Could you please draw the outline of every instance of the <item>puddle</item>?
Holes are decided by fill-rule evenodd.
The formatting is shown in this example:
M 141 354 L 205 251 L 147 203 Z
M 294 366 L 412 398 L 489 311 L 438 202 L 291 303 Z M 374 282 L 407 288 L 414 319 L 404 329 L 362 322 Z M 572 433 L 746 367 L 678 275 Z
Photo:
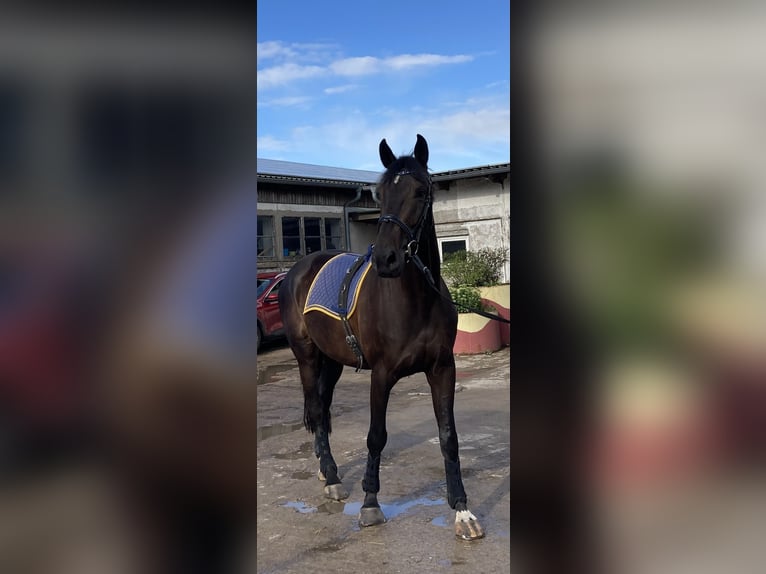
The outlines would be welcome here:
M 357 517 L 362 506 L 362 502 L 346 503 L 335 501 L 327 501 L 317 507 L 310 506 L 303 502 L 297 501 L 283 503 L 282 506 L 294 509 L 301 513 L 308 513 L 319 512 L 329 514 L 338 514 L 342 513 L 350 516 Z M 397 504 L 381 504 L 381 508 L 388 521 L 402 514 L 414 506 L 430 506 L 445 505 L 446 501 L 443 497 L 435 500 L 422 497 L 417 499 Z M 439 526 L 447 526 L 445 517 L 438 517 L 431 522 Z
M 291 478 L 301 480 L 306 480 L 310 478 L 316 477 L 316 473 L 307 471 L 296 471 L 291 474 Z
M 463 434 L 459 434 L 458 437 L 461 451 L 466 443 L 474 442 L 478 442 L 493 438 L 491 434 L 481 433 L 467 433 Z M 431 444 L 440 444 L 438 436 L 427 440 Z
M 314 456 L 314 450 L 312 442 L 303 442 L 296 452 L 295 451 L 284 453 L 278 453 L 273 455 L 274 458 L 286 460 L 304 459 L 310 456 Z
M 343 513 L 346 505 L 343 502 L 331 500 L 322 504 L 317 507 L 317 511 L 321 513 L 330 514 L 336 514 Z
M 300 513 L 313 513 L 317 511 L 317 508 L 310 506 L 303 502 L 297 501 L 287 502 L 281 505 L 282 506 L 295 509 Z
M 417 505 L 428 506 L 433 506 L 446 504 L 446 500 L 442 498 L 434 500 L 423 497 L 417 499 L 398 504 L 381 504 L 381 509 L 388 520 L 393 518 L 402 514 L 412 507 Z M 345 504 L 344 514 L 355 516 L 359 514 L 363 502 Z
M 454 560 L 447 559 L 443 559 L 436 562 L 441 566 L 445 566 L 449 567 L 450 566 L 463 565 L 467 563 L 465 560 L 456 559 Z
M 304 428 L 303 422 L 294 422 L 292 423 L 279 423 L 258 427 L 257 432 L 257 440 L 258 442 L 271 437 L 289 433 L 299 429 Z
M 266 367 L 262 370 L 259 370 L 257 374 L 257 385 L 259 385 L 276 382 L 277 376 L 279 374 L 295 368 L 295 365 L 289 364 L 287 365 L 273 365 Z

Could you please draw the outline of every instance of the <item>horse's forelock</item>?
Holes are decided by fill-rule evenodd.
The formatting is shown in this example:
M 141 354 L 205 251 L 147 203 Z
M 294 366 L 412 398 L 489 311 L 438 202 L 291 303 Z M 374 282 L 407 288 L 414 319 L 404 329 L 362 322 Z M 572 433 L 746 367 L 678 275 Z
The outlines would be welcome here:
M 403 171 L 409 172 L 417 179 L 425 183 L 427 182 L 429 177 L 426 169 L 422 166 L 418 160 L 411 156 L 401 156 L 391 164 L 381 177 L 380 184 L 390 184 L 399 173 Z

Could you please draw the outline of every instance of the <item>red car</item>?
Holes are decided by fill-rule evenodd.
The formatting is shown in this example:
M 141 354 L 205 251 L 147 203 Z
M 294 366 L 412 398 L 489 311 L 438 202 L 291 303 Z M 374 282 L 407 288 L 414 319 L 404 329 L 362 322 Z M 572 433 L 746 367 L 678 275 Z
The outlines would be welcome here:
M 278 291 L 287 272 L 262 272 L 257 274 L 257 320 L 258 332 L 257 347 L 260 348 L 262 340 L 278 337 L 284 335 L 284 331 L 278 299 Z
M 87 375 L 92 358 L 89 345 L 98 338 L 90 328 L 95 323 L 95 296 L 88 292 L 88 277 L 78 259 L 64 249 L 28 245 L 21 249 L 2 245 L 0 249 L 0 473 L 9 470 L 25 458 L 65 443 L 86 428 L 92 399 Z

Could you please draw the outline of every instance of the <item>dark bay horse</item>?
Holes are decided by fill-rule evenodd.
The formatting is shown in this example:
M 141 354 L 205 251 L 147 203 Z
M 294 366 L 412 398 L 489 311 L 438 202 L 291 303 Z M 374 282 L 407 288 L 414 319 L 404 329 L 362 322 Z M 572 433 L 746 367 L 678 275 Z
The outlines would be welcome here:
M 378 186 L 382 212 L 371 258 L 374 272 L 368 273 L 357 297 L 355 312 L 348 318 L 348 324 L 361 352 L 359 357 L 347 342 L 347 334 L 341 320 L 321 312 L 304 310 L 310 286 L 323 265 L 339 252 L 317 252 L 298 261 L 288 274 L 279 293 L 280 306 L 289 344 L 298 362 L 304 394 L 304 425 L 315 435 L 314 448 L 319 461 L 319 477 L 326 481 L 325 495 L 338 501 L 349 497 L 340 480 L 329 442 L 331 429 L 330 410 L 334 389 L 345 364 L 371 370 L 370 423 L 367 439 L 368 459 L 362 484 L 365 496 L 359 517 L 361 526 L 372 526 L 386 521 L 377 499 L 381 453 L 387 441 L 386 412 L 391 390 L 400 378 L 423 371 L 430 387 L 446 474 L 448 504 L 456 511 L 455 536 L 468 540 L 484 537 L 484 532 L 476 517 L 468 510 L 466 495 L 462 481 L 453 409 L 456 377 L 453 349 L 457 325 L 457 314 L 440 274 L 440 262 L 432 210 L 432 185 L 427 166 L 429 152 L 426 140 L 418 134 L 413 156 L 396 157 L 384 138 L 379 145 L 380 158 L 385 169 Z

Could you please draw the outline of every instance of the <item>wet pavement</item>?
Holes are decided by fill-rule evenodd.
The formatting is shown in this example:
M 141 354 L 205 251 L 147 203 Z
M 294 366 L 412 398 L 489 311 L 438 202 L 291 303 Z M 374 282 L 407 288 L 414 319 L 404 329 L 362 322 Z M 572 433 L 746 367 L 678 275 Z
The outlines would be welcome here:
M 456 356 L 458 383 L 454 414 L 460 443 L 460 456 L 469 508 L 479 519 L 486 532 L 485 538 L 471 543 L 454 538 L 454 512 L 448 507 L 443 461 L 438 442 L 438 433 L 426 377 L 420 374 L 402 379 L 392 390 L 387 416 L 388 441 L 382 455 L 379 498 L 387 523 L 362 529 L 357 520 L 364 494 L 361 487 L 367 454 L 366 437 L 369 421 L 369 371 L 357 373 L 347 366 L 335 390 L 331 444 L 344 486 L 351 495 L 341 503 L 324 498 L 323 485 L 317 478 L 318 461 L 313 453 L 313 437 L 302 427 L 303 397 L 296 363 L 290 350 L 281 342 L 265 346 L 258 358 L 258 455 L 257 572 L 264 574 L 289 574 L 320 569 L 342 573 L 399 573 L 458 572 L 505 573 L 510 571 L 509 348 L 487 355 Z

